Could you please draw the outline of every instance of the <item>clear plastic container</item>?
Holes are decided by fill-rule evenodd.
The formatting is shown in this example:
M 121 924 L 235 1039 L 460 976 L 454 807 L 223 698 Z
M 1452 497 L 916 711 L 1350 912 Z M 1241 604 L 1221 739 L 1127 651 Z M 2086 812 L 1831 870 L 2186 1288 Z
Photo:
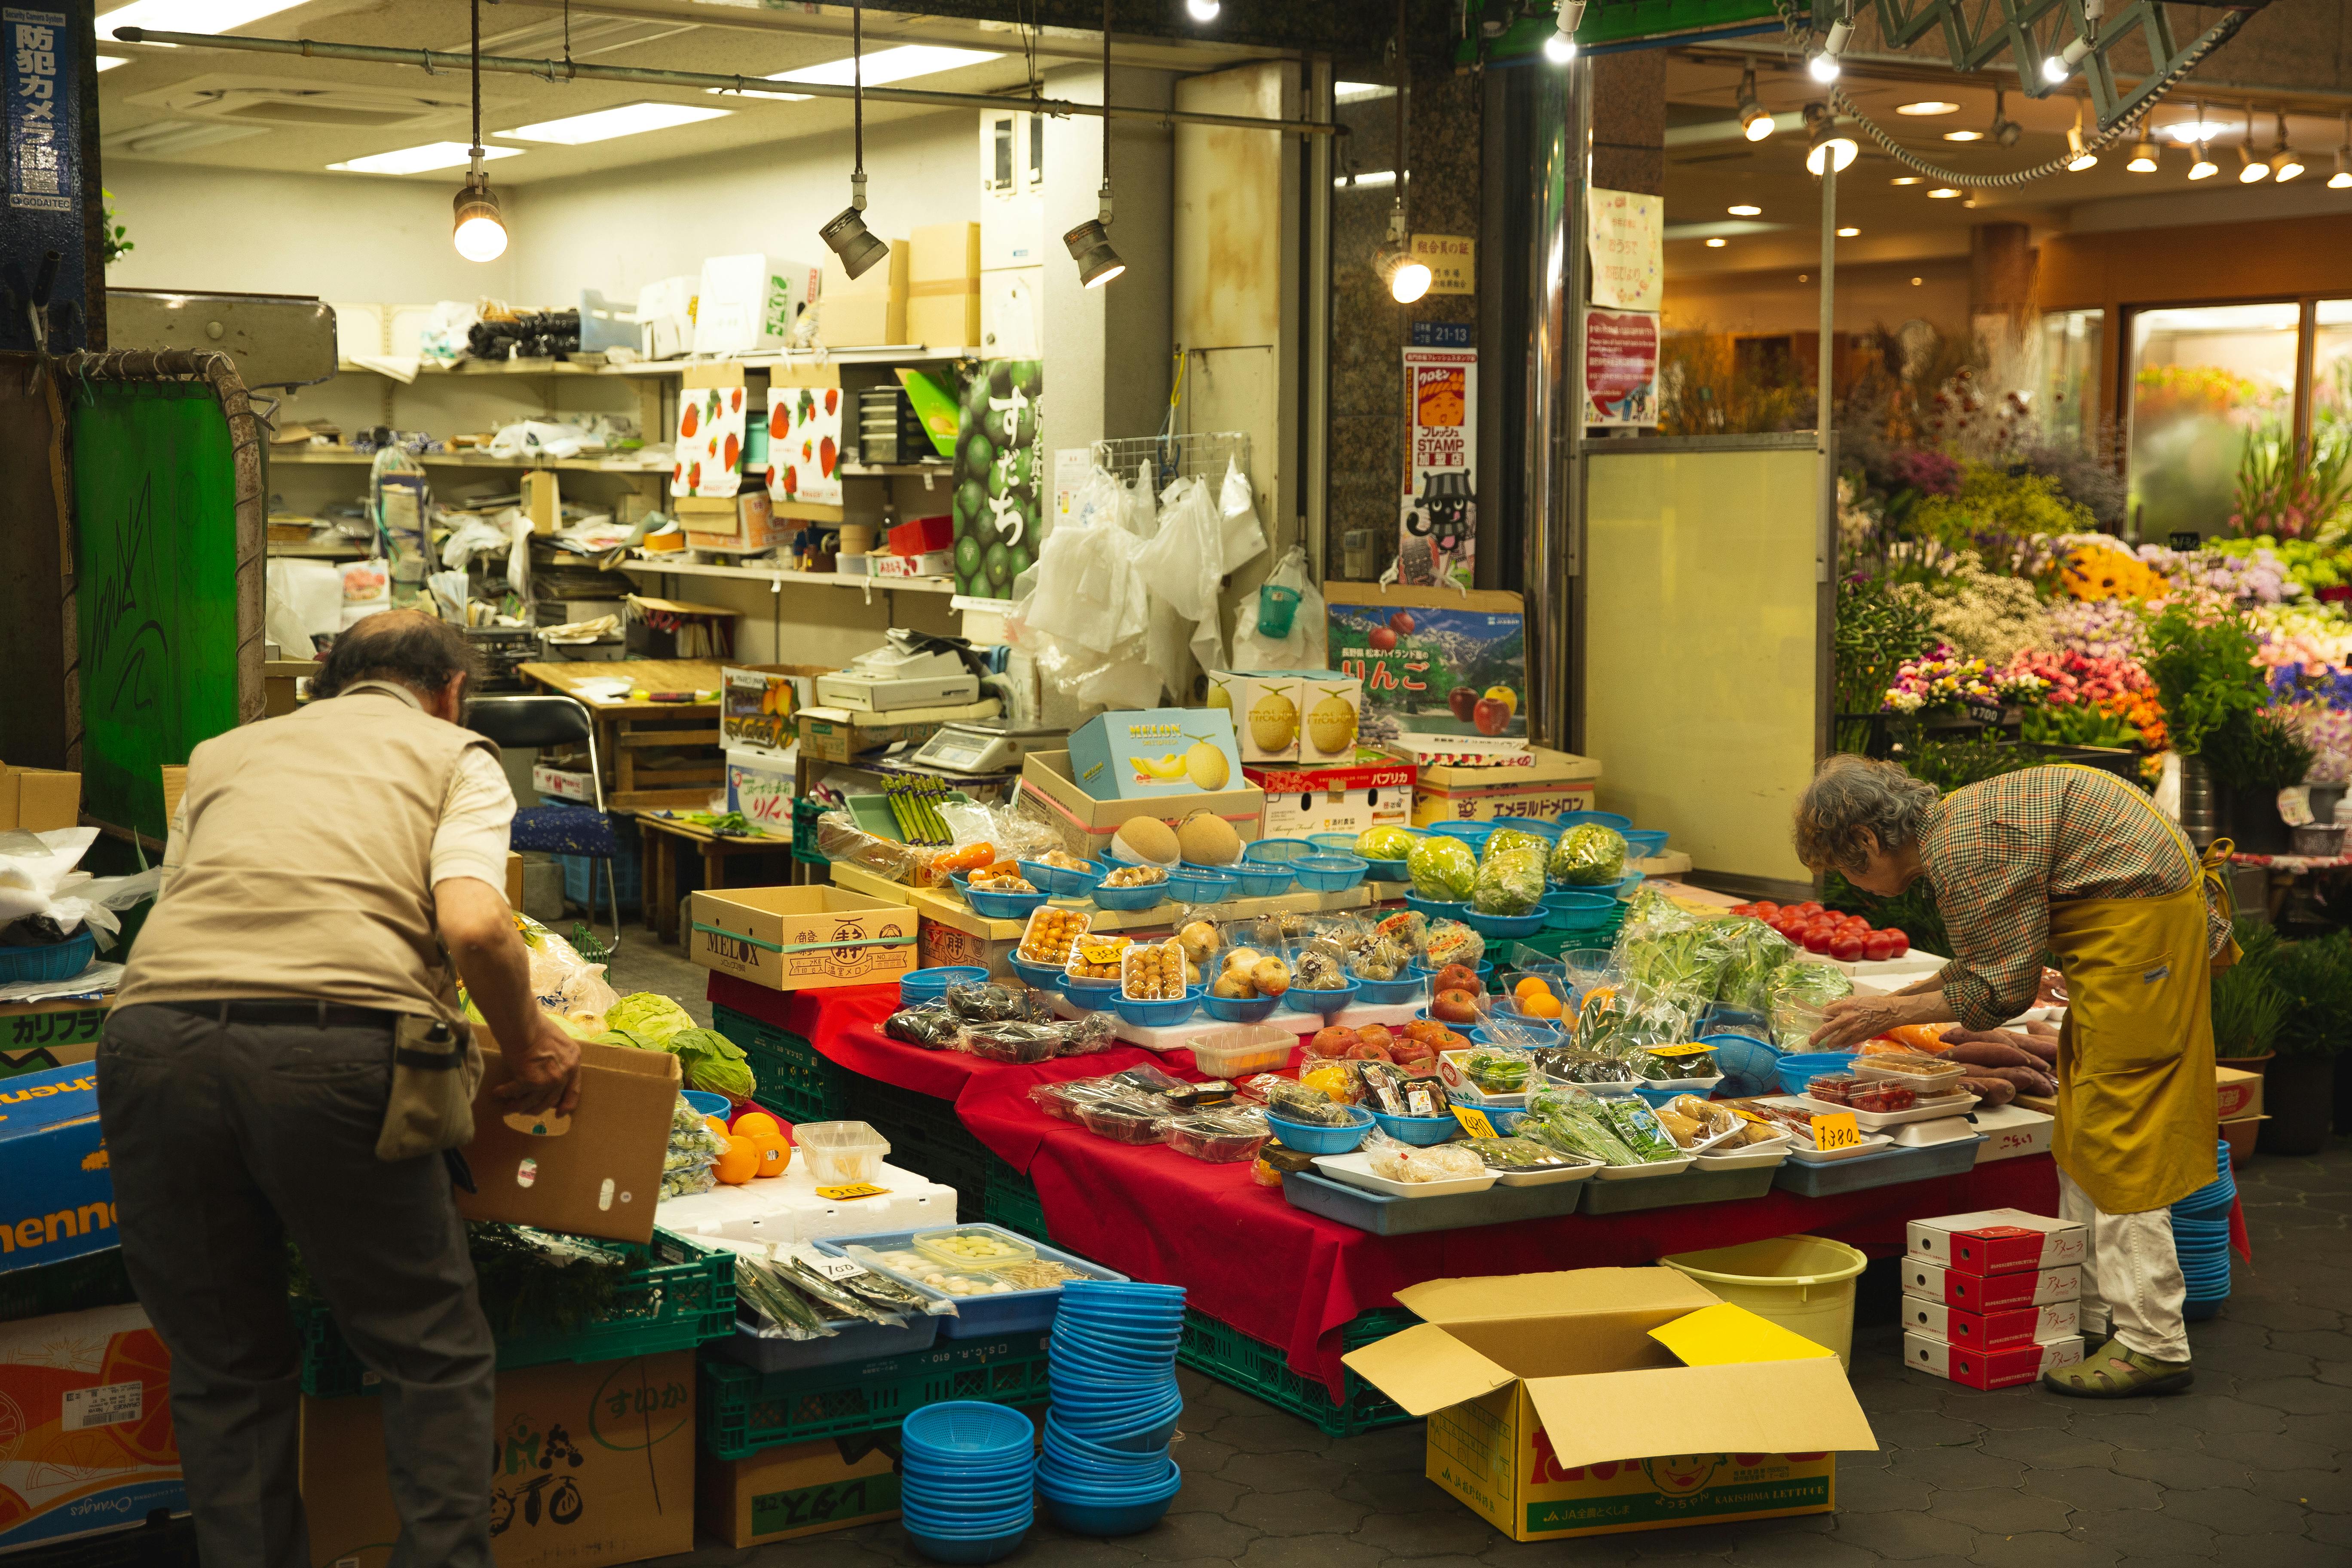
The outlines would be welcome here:
M 1032 911 L 1017 951 L 1022 959 L 1036 963 L 1066 964 L 1075 938 L 1088 931 L 1091 917 L 1086 911 L 1057 909 L 1046 905 Z
M 1189 987 L 1185 975 L 1186 961 L 1181 945 L 1172 937 L 1162 942 L 1136 943 L 1124 950 L 1120 956 L 1121 995 L 1128 1000 L 1147 1002 L 1181 1000 Z
M 1036 1248 L 1008 1232 L 988 1226 L 968 1226 L 914 1234 L 909 1243 L 918 1253 L 938 1264 L 956 1270 L 985 1273 L 998 1268 L 1035 1261 Z
M 801 1124 L 793 1129 L 793 1139 L 800 1156 L 818 1186 L 835 1186 L 874 1182 L 892 1145 L 873 1127 L 863 1121 L 829 1121 Z
M 1188 1039 L 1198 1070 L 1211 1078 L 1230 1079 L 1251 1073 L 1278 1070 L 1286 1066 L 1299 1040 L 1291 1029 L 1263 1025 L 1235 1025 L 1207 1030 Z

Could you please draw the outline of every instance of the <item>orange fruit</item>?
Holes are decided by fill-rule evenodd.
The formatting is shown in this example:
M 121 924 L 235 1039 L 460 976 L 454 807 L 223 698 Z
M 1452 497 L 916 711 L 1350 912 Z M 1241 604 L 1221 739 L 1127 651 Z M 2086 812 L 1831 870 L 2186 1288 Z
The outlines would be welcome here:
M 1523 1001 L 1532 994 L 1549 994 L 1549 986 L 1542 976 L 1530 974 L 1522 977 L 1514 988 L 1514 995 Z
M 723 1142 L 734 1134 L 722 1118 L 714 1115 L 705 1118 L 706 1124 L 719 1140 Z
M 1521 994 L 1521 1008 L 1528 1016 L 1539 1018 L 1556 1018 L 1562 1015 L 1562 1004 L 1546 989 L 1531 994 Z
M 1588 1008 L 1606 1004 L 1613 999 L 1616 994 L 1615 987 L 1597 985 L 1586 992 L 1580 1004 L 1580 1008 Z
M 763 1178 L 780 1176 L 785 1173 L 791 1160 L 791 1145 L 777 1136 L 753 1133 L 750 1140 L 758 1151 L 761 1161 L 757 1175 Z
M 719 1183 L 731 1185 L 747 1184 L 761 1173 L 761 1153 L 758 1144 L 751 1138 L 737 1136 L 729 1139 L 726 1149 L 716 1161 L 714 1173 Z
M 777 1118 L 763 1110 L 753 1109 L 740 1111 L 734 1119 L 731 1130 L 736 1136 L 782 1136 L 782 1128 Z

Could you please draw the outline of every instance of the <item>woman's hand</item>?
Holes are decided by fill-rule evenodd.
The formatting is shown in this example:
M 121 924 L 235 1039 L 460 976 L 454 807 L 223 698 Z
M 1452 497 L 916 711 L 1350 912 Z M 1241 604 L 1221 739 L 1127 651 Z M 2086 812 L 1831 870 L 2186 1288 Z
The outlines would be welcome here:
M 1845 1051 L 1856 1048 L 1861 1043 L 1899 1026 L 1952 1021 L 1952 1010 L 1940 990 L 1916 995 L 1869 996 L 1855 994 L 1832 1002 L 1824 1006 L 1825 1023 L 1810 1037 L 1808 1044 L 1819 1051 Z

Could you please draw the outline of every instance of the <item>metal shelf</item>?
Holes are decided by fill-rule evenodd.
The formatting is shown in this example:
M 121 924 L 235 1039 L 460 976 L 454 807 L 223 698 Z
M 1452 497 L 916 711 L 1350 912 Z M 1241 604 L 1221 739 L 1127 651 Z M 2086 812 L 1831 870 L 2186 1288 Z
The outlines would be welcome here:
M 952 578 L 860 577 L 755 565 L 730 566 L 693 563 L 670 563 L 643 558 L 622 562 L 619 569 L 632 573 L 666 574 L 766 582 L 802 583 L 853 589 L 877 588 L 887 592 L 911 592 L 951 595 L 956 591 Z
M 451 364 L 424 362 L 417 366 L 419 375 L 619 376 L 678 375 L 689 368 L 734 363 L 748 370 L 771 370 L 820 363 L 817 354 L 797 355 L 761 355 L 734 360 L 692 358 L 611 363 L 597 356 L 598 363 L 535 359 L 492 362 L 468 360 Z M 822 362 L 838 364 L 881 365 L 942 363 L 985 357 L 979 348 L 931 348 L 921 345 L 891 345 L 828 352 Z M 383 375 L 390 373 L 352 361 L 338 360 L 338 372 Z
M 421 455 L 416 460 L 427 465 L 499 469 L 547 468 L 625 474 L 667 474 L 673 468 L 671 461 L 650 462 L 640 459 L 563 458 L 509 458 L 467 453 L 436 453 Z M 375 454 L 341 449 L 299 448 L 269 458 L 270 465 L 372 466 Z

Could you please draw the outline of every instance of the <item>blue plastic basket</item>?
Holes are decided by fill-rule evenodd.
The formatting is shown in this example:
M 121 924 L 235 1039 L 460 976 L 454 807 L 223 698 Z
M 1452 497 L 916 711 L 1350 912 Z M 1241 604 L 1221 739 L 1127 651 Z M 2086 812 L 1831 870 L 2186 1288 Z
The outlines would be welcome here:
M 1034 1445 L 1036 1428 L 1026 1415 L 1007 1405 L 965 1399 L 931 1405 L 908 1414 L 900 1428 L 901 1444 L 911 1460 L 924 1455 L 956 1463 L 969 1463 L 974 1458 L 1003 1454 L 1026 1456 Z
M 1029 986 L 1050 991 L 1060 992 L 1066 974 L 1065 966 L 1061 964 L 1040 963 L 1024 959 L 1014 953 L 1008 956 L 1007 962 L 1016 974 Z
M 946 990 L 953 984 L 985 982 L 989 972 L 983 965 L 945 965 L 918 969 L 902 975 L 899 982 L 900 1005 L 908 1006 L 941 999 Z
M 1629 900 L 1636 888 L 1644 880 L 1646 873 L 1637 870 L 1631 870 L 1623 877 L 1614 882 L 1591 886 L 1579 890 L 1606 894 L 1621 901 Z
M 698 1090 L 682 1090 L 681 1095 L 697 1112 L 705 1117 L 717 1117 L 723 1121 L 730 1119 L 733 1104 L 724 1095 Z
M 1062 984 L 1063 994 L 1073 1003 L 1090 1011 L 1108 1011 L 1118 998 L 1121 982 L 1116 979 L 1083 978 L 1070 975 L 1065 972 Z
M 1402 883 L 1410 881 L 1410 868 L 1405 859 L 1382 859 L 1367 858 L 1366 879 L 1383 883 Z
M 1621 815 L 1598 811 L 1580 811 L 1562 814 L 1559 820 L 1562 828 L 1588 824 L 1598 824 L 1609 826 L 1622 834 L 1632 827 L 1632 818 Z
M 1402 977 L 1383 981 L 1356 977 L 1357 1001 L 1369 1005 L 1388 1005 L 1419 1002 L 1427 990 L 1427 977 L 1409 973 Z
M 1333 1154 L 1346 1152 L 1357 1147 L 1375 1124 L 1372 1114 L 1359 1107 L 1349 1107 L 1352 1115 L 1359 1119 L 1349 1126 L 1331 1127 L 1292 1121 L 1269 1110 L 1265 1116 L 1277 1141 L 1285 1146 L 1308 1154 Z
M 1467 844 L 1475 851 L 1481 851 L 1498 824 L 1493 820 L 1434 822 L 1428 828 L 1428 833 L 1455 837 Z
M 1315 847 L 1317 852 L 1358 853 L 1357 846 L 1362 837 L 1359 834 L 1340 832 L 1325 832 L 1307 835 L 1307 841 Z
M 1403 900 L 1409 908 L 1423 914 L 1432 920 L 1447 919 L 1461 921 L 1468 907 L 1467 901 L 1439 900 L 1424 899 L 1414 892 L 1403 895 Z
M 1225 998 L 1210 994 L 1201 997 L 1200 1005 L 1213 1020 L 1228 1023 L 1257 1023 L 1263 1021 L 1275 1011 L 1281 1001 L 1280 996 L 1265 996 L 1250 998 Z
M 1717 1091 L 1730 1097 L 1756 1096 L 1774 1092 L 1779 1086 L 1778 1064 L 1783 1053 L 1769 1043 L 1738 1034 L 1715 1033 L 1701 1036 L 1698 1043 L 1709 1046 L 1725 1075 Z
M 1121 995 L 1114 1000 L 1114 1010 L 1124 1022 L 1139 1026 L 1160 1026 L 1180 1024 L 1193 1016 L 1205 992 L 1205 986 L 1190 986 L 1181 998 L 1162 1000 L 1135 1000 Z
M 1541 923 L 1545 929 L 1598 933 L 1607 931 L 1619 918 L 1615 897 L 1596 889 L 1548 891 L 1541 900 Z
M 1424 1146 L 1445 1142 L 1462 1131 L 1459 1122 L 1450 1115 L 1425 1117 L 1397 1116 L 1375 1110 L 1370 1113 L 1381 1130 L 1400 1142 L 1409 1144 Z
M 1629 854 L 1635 858 L 1645 858 L 1654 857 L 1662 852 L 1669 837 L 1668 832 L 1657 830 L 1620 830 L 1629 847 Z
M 1306 1016 L 1319 1016 L 1328 1021 L 1354 1002 L 1358 994 L 1358 984 L 1350 979 L 1343 988 L 1303 989 L 1294 984 L 1285 992 L 1280 999 L 1286 1010 Z
M 1295 878 L 1291 866 L 1255 863 L 1245 860 L 1231 868 L 1235 879 L 1235 893 L 1242 898 L 1264 898 L 1278 896 L 1288 890 Z
M 1363 858 L 1351 854 L 1311 854 L 1294 862 L 1292 868 L 1300 888 L 1320 893 L 1339 892 L 1361 885 L 1367 876 L 1370 862 Z
M 1324 852 L 1308 838 L 1298 837 L 1265 838 L 1248 844 L 1244 850 L 1244 861 L 1269 865 L 1291 866 L 1303 858 Z
M 50 983 L 70 980 L 90 965 L 96 951 L 95 937 L 87 926 L 64 941 L 49 945 L 0 948 L 0 984 Z
M 1801 1096 L 1812 1077 L 1848 1073 L 1856 1058 L 1856 1053 L 1801 1053 L 1781 1055 L 1774 1066 L 1783 1093 Z
M 1495 939 L 1525 937 L 1544 929 L 1549 918 L 1548 912 L 1539 906 L 1535 912 L 1518 917 L 1486 913 L 1466 908 L 1460 918 L 1475 931 L 1485 936 Z
M 1559 820 L 1533 818 L 1513 816 L 1503 816 L 1493 819 L 1496 829 L 1507 827 L 1532 834 L 1556 843 L 1564 830 L 1564 824 Z
M 1220 902 L 1234 895 L 1239 878 L 1230 870 L 1183 864 L 1171 872 L 1169 889 L 1171 896 L 1183 902 L 1202 904 Z
M 1048 895 L 1059 897 L 1076 897 L 1089 895 L 1108 872 L 1108 868 L 1097 862 L 1087 860 L 1085 870 L 1077 870 L 1055 866 L 1041 860 L 1021 859 L 1018 863 L 1024 876 Z
M 1025 919 L 1030 912 L 1046 902 L 1049 895 L 1042 891 L 1026 893 L 971 888 L 967 874 L 959 872 L 950 878 L 952 883 L 976 914 L 988 919 Z
M 1151 909 L 1170 897 L 1169 883 L 1164 881 L 1130 887 L 1112 887 L 1097 885 L 1090 894 L 1096 905 L 1102 910 L 1131 911 Z
M 1020 1529 L 986 1538 L 968 1538 L 928 1534 L 909 1525 L 908 1531 L 909 1542 L 918 1552 L 936 1563 L 961 1565 L 978 1565 L 994 1563 L 1013 1554 L 1024 1544 L 1030 1524 L 1024 1523 Z

